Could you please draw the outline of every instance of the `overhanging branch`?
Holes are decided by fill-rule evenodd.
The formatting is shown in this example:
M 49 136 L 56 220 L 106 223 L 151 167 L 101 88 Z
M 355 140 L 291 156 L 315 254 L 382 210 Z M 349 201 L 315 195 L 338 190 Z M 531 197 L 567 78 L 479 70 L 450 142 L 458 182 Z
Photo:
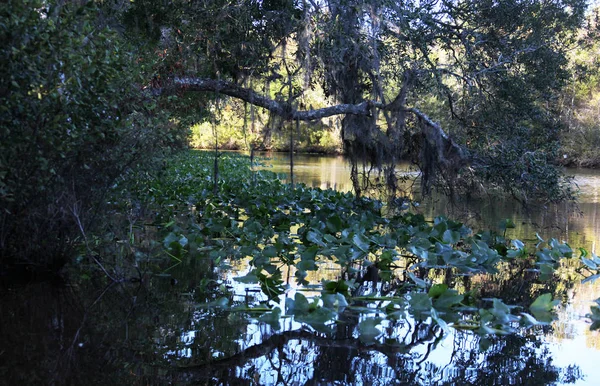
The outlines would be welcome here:
M 409 108 L 405 110 L 415 115 L 422 122 L 424 127 L 422 131 L 425 136 L 430 143 L 438 152 L 438 160 L 443 161 L 453 160 L 457 166 L 462 166 L 467 159 L 464 149 L 453 141 L 442 128 L 442 127 L 425 114 L 415 108 Z
M 181 89 L 186 91 L 209 92 L 213 92 L 222 94 L 243 100 L 256 106 L 264 108 L 271 112 L 281 116 L 285 116 L 286 109 L 285 104 L 260 95 L 252 90 L 241 87 L 233 83 L 227 81 L 201 78 L 187 77 L 175 77 L 172 82 L 172 86 L 177 89 Z
M 437 151 L 439 160 L 451 160 L 458 164 L 464 164 L 468 159 L 463 148 L 454 142 L 444 131 L 442 127 L 421 111 L 415 108 L 408 108 L 402 105 L 405 98 L 400 98 L 402 102 L 397 98 L 388 104 L 374 101 L 365 101 L 358 104 L 342 104 L 318 109 L 306 110 L 295 110 L 289 102 L 281 100 L 275 100 L 261 95 L 250 89 L 241 87 L 229 81 L 190 77 L 174 77 L 167 88 L 181 89 L 186 91 L 213 92 L 244 100 L 249 103 L 263 108 L 288 120 L 311 121 L 337 115 L 370 115 L 373 107 L 383 110 L 398 113 L 404 112 L 414 114 L 422 124 L 422 131 L 429 142 Z
M 289 120 L 310 121 L 325 118 L 330 116 L 350 114 L 359 115 L 368 115 L 370 112 L 369 102 L 363 102 L 359 104 L 342 104 L 325 108 L 302 111 L 295 110 L 288 102 L 275 100 L 263 96 L 250 89 L 244 88 L 228 81 L 188 77 L 175 77 L 171 83 L 174 88 L 188 91 L 209 92 L 214 92 L 241 99 L 256 106 L 264 108 L 271 112 Z

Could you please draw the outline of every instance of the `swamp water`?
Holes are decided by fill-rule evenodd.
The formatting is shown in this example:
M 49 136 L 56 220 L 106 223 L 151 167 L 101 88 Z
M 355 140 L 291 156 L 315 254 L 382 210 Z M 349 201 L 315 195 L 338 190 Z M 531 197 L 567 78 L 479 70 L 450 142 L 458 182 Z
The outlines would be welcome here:
M 366 304 L 360 311 L 342 313 L 334 327 L 334 339 L 322 331 L 310 330 L 290 316 L 278 319 L 267 313 L 229 310 L 218 306 L 223 297 L 210 297 L 217 292 L 240 304 L 253 305 L 264 296 L 257 285 L 236 280 L 249 274 L 248 259 L 235 261 L 223 269 L 208 269 L 210 259 L 192 258 L 167 263 L 157 260 L 152 274 L 145 270 L 139 282 L 107 283 L 91 279 L 72 284 L 44 282 L 3 289 L 0 293 L 0 384 L 124 384 L 339 385 L 534 385 L 555 384 L 600 385 L 600 332 L 590 331 L 589 312 L 594 300 L 600 297 L 600 282 L 582 284 L 576 279 L 571 286 L 558 279 L 550 285 L 563 302 L 552 325 L 535 326 L 507 335 L 488 335 L 483 339 L 467 330 L 448 329 L 446 333 L 429 317 L 409 317 L 383 321 L 377 326 L 365 323 L 365 313 L 378 314 Z M 494 227 L 503 219 L 510 218 L 518 227 L 508 230 L 508 238 L 534 239 L 536 231 L 544 239 L 555 237 L 598 254 L 600 239 L 600 172 L 572 170 L 581 189 L 580 208 L 584 216 L 559 207 L 530 214 L 511 202 L 491 200 L 475 204 L 458 203 L 451 207 L 441 197 L 425 200 L 418 209 L 426 216 L 444 214 L 462 221 L 472 228 Z M 350 190 L 349 169 L 341 157 L 295 156 L 295 180 L 316 187 Z M 482 289 L 488 297 L 520 298 L 537 283 L 523 270 L 510 270 L 493 282 L 481 276 L 468 285 Z M 319 288 L 298 286 L 293 279 L 285 296 L 280 298 L 281 309 L 285 309 L 286 299 L 294 299 L 298 309 L 301 293 L 307 298 L 319 294 Z M 308 272 L 310 283 L 338 279 L 339 272 L 334 267 L 325 267 L 317 272 Z M 275 156 L 271 162 L 275 172 L 288 172 L 286 157 Z M 375 329 L 391 339 L 362 339 Z

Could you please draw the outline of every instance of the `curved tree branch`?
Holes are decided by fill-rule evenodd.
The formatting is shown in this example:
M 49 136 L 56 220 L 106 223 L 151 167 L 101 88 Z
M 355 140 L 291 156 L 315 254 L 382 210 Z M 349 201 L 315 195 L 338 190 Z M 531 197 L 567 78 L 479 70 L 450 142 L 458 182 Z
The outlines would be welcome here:
M 284 101 L 270 99 L 261 95 L 250 89 L 244 88 L 228 81 L 189 77 L 174 77 L 170 88 L 181 89 L 187 91 L 210 92 L 218 92 L 218 93 L 241 99 L 256 106 L 261 107 L 288 120 L 311 121 L 331 116 L 344 114 L 365 115 L 370 114 L 370 102 L 365 102 L 358 104 L 344 104 L 318 109 L 303 111 L 299 111 L 292 108 L 290 104 Z
M 226 95 L 246 101 L 256 106 L 264 108 L 271 112 L 284 117 L 286 109 L 284 103 L 262 96 L 250 89 L 241 87 L 231 82 L 223 80 L 219 80 L 190 77 L 174 77 L 170 83 L 168 88 L 180 89 L 186 91 L 211 92 L 215 92 Z
M 293 108 L 289 102 L 269 98 L 261 95 L 250 89 L 239 86 L 234 83 L 223 80 L 219 80 L 190 77 L 174 77 L 167 86 L 167 90 L 177 89 L 186 91 L 209 92 L 215 92 L 243 100 L 256 106 L 264 108 L 273 113 L 278 115 L 287 120 L 310 121 L 337 115 L 344 115 L 348 114 L 370 116 L 373 107 L 386 111 L 398 113 L 410 113 L 416 116 L 422 124 L 423 133 L 429 142 L 437 151 L 439 160 L 451 160 L 456 165 L 464 165 L 469 160 L 465 150 L 451 139 L 438 123 L 416 108 L 408 108 L 404 106 L 405 96 L 403 97 L 404 90 L 391 102 L 387 104 L 374 101 L 365 101 L 358 104 L 342 104 L 318 109 L 306 110 L 298 110 Z M 159 89 L 159 93 L 164 91 Z
M 466 154 L 464 148 L 454 142 L 442 128 L 442 127 L 425 114 L 416 108 L 409 108 L 405 110 L 415 115 L 422 122 L 424 127 L 422 131 L 425 136 L 432 146 L 437 150 L 438 156 L 438 160 L 442 161 L 451 159 L 458 166 L 463 166 L 469 158 Z
M 392 359 L 409 351 L 413 347 L 426 343 L 431 343 L 436 337 L 436 330 L 438 330 L 436 325 L 428 325 L 427 334 L 421 335 L 409 343 L 390 344 L 375 342 L 371 344 L 366 344 L 357 338 L 350 338 L 338 339 L 310 332 L 304 329 L 287 331 L 273 335 L 260 343 L 249 347 L 236 354 L 228 357 L 217 359 L 207 363 L 190 365 L 178 367 L 175 370 L 183 372 L 189 372 L 208 371 L 220 368 L 230 368 L 236 366 L 241 366 L 249 360 L 258 358 L 268 354 L 275 348 L 284 346 L 291 340 L 299 340 L 310 342 L 316 346 L 323 347 L 334 347 L 352 349 L 362 352 L 375 351 L 379 352 L 389 358 Z

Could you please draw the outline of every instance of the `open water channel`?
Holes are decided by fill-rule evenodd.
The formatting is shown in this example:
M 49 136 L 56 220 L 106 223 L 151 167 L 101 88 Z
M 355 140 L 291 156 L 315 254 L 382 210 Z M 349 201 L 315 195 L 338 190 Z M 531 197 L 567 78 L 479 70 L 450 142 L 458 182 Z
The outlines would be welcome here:
M 199 291 L 210 283 L 228 292 L 239 302 L 257 295 L 257 286 L 233 280 L 248 273 L 247 261 L 235 262 L 225 271 L 207 271 L 197 259 L 144 278 L 143 283 L 107 284 L 94 282 L 78 284 L 79 288 L 46 282 L 6 289 L 0 293 L 0 384 L 119 384 L 160 385 L 164 384 L 239 385 L 542 385 L 551 384 L 600 385 L 600 331 L 590 331 L 589 311 L 594 299 L 600 298 L 600 282 L 565 286 L 558 281 L 554 289 L 563 296 L 557 319 L 549 326 L 537 326 L 513 335 L 489 337 L 483 346 L 477 335 L 455 330 L 442 334 L 438 326 L 430 320 L 418 321 L 410 318 L 393 325 L 382 325 L 402 344 L 389 346 L 386 341 L 373 345 L 362 344 L 355 330 L 359 322 L 349 315 L 336 326 L 336 340 L 319 333 L 309 333 L 291 318 L 280 319 L 280 332 L 275 332 L 270 324 L 237 312 L 198 307 Z M 570 170 L 581 190 L 578 212 L 565 205 L 529 211 L 512 202 L 492 198 L 475 202 L 456 202 L 452 206 L 441 196 L 423 200 L 417 209 L 427 216 L 443 214 L 459 219 L 475 229 L 496 227 L 500 220 L 510 218 L 518 226 L 506 236 L 527 240 L 534 239 L 536 234 L 568 241 L 573 248 L 581 247 L 600 254 L 600 171 Z M 342 157 L 295 156 L 295 180 L 314 187 L 350 190 L 349 169 Z M 482 279 L 481 286 L 490 286 L 490 291 L 523 291 L 527 288 L 510 281 L 490 283 Z M 273 171 L 286 173 L 289 169 L 287 156 L 274 155 L 269 162 Z M 297 290 L 310 297 L 311 288 L 292 288 L 285 296 L 292 297 Z

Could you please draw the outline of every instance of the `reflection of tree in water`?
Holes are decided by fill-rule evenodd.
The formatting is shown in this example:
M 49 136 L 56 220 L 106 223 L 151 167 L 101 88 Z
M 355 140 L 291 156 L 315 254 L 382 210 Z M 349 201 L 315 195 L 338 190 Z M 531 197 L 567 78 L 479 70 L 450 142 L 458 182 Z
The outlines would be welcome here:
M 552 358 L 547 348 L 537 338 L 534 334 L 487 338 L 490 340 L 490 347 L 483 353 L 478 348 L 478 342 L 465 334 L 456 335 L 452 365 L 445 377 L 440 377 L 440 374 L 432 374 L 437 380 L 434 384 L 445 385 L 461 384 L 470 385 L 504 385 L 508 384 L 529 385 L 545 385 L 557 382 L 568 384 L 582 378 L 582 374 L 577 366 L 572 366 L 562 369 L 558 368 L 552 364 Z
M 205 361 L 198 358 L 191 359 L 192 367 L 178 369 L 178 379 L 193 382 L 211 379 L 255 381 L 260 378 L 260 384 L 318 385 L 323 384 L 428 384 L 445 385 L 462 384 L 483 385 L 571 383 L 583 376 L 577 367 L 559 368 L 553 365 L 551 356 L 540 337 L 548 327 L 507 336 L 485 338 L 481 344 L 488 349 L 480 349 L 481 337 L 471 333 L 455 331 L 444 337 L 441 329 L 429 319 L 419 321 L 412 318 L 386 322 L 382 327 L 388 339 L 368 346 L 360 340 L 358 328 L 363 316 L 347 308 L 338 318 L 330 335 L 299 330 L 274 333 L 268 329 L 263 329 L 261 339 L 246 349 L 234 351 L 217 360 Z M 554 292 L 558 290 L 555 280 L 540 284 L 530 271 L 531 267 L 518 265 L 498 274 L 493 286 L 480 282 L 446 272 L 448 285 L 460 280 L 468 291 L 483 284 L 485 291 L 477 296 L 507 298 L 514 304 L 532 302 L 532 288 Z M 447 359 L 440 363 L 440 355 Z
M 111 345 L 115 341 L 108 331 L 102 331 L 105 321 L 101 318 L 91 318 L 80 298 L 76 297 L 69 283 L 43 281 L 0 287 L 0 301 L 2 313 L 0 322 L 0 383 L 9 385 L 42 384 L 60 385 L 65 384 L 96 384 L 99 380 L 99 373 L 106 384 L 118 384 L 131 377 L 123 376 L 122 364 L 135 359 L 132 351 L 122 350 L 123 345 Z M 104 291 L 102 288 L 99 292 L 93 293 L 90 302 L 101 299 Z M 100 328 L 88 329 L 90 322 Z
M 99 298 L 89 314 L 69 293 L 57 293 L 50 284 L 31 286 L 3 295 L 2 340 L 2 379 L 13 384 L 39 383 L 160 384 L 171 382 L 178 384 L 250 384 L 258 380 L 258 384 L 318 385 L 325 384 L 389 384 L 484 385 L 569 383 L 582 377 L 577 367 L 561 369 L 553 365 L 551 356 L 534 334 L 491 337 L 488 351 L 479 350 L 479 339 L 471 334 L 457 332 L 443 340 L 444 349 L 452 349 L 446 364 L 430 359 L 439 347 L 441 332 L 438 326 L 427 321 L 402 320 L 386 326 L 385 331 L 396 338 L 395 343 L 367 345 L 361 342 L 356 331 L 360 318 L 356 313 L 344 312 L 331 336 L 302 330 L 290 331 L 274 334 L 265 325 L 249 325 L 229 312 L 214 313 L 187 307 L 188 301 L 168 290 L 170 284 L 159 280 L 152 291 L 136 286 L 112 286 L 100 297 L 104 288 L 99 288 L 95 298 L 86 300 L 87 306 Z M 166 363 L 165 357 L 186 357 L 190 359 Z M 175 368 L 187 363 L 201 363 L 190 368 Z M 252 326 L 257 333 L 249 335 Z M 185 335 L 193 337 L 186 341 Z
M 42 280 L 22 283 L 0 282 L 0 291 L 0 384 L 78 384 L 124 384 L 163 384 L 177 379 L 169 376 L 164 364 L 170 353 L 187 353 L 192 357 L 210 359 L 215 351 L 227 352 L 239 349 L 238 342 L 247 323 L 237 320 L 227 323 L 230 313 L 208 314 L 189 305 L 210 299 L 214 293 L 197 293 L 198 283 L 205 279 L 214 280 L 214 274 L 205 270 L 186 269 L 176 280 L 166 277 L 144 277 L 142 282 L 107 283 L 95 279 L 70 283 Z M 184 342 L 182 335 L 194 331 L 194 338 Z
M 190 382 L 212 379 L 258 380 L 261 385 L 277 384 L 288 385 L 358 384 L 379 385 L 395 384 L 416 385 L 536 385 L 557 383 L 571 383 L 583 377 L 577 366 L 562 369 L 553 365 L 551 355 L 534 334 L 487 338 L 489 346 L 486 351 L 479 348 L 480 338 L 470 333 L 455 332 L 444 340 L 444 350 L 448 350 L 446 362 L 441 364 L 431 358 L 433 353 L 440 348 L 441 332 L 435 324 L 417 322 L 404 324 L 403 339 L 398 343 L 365 345 L 357 337 L 356 331 L 346 336 L 336 335 L 326 336 L 301 330 L 289 331 L 274 335 L 240 353 L 214 362 L 183 369 L 178 379 Z
M 488 338 L 490 347 L 485 351 L 479 350 L 479 338 L 469 333 L 454 332 L 444 338 L 439 327 L 428 319 L 420 322 L 413 319 L 391 321 L 382 327 L 390 341 L 367 345 L 360 340 L 357 330 L 362 318 L 361 314 L 348 309 L 340 315 L 330 335 L 300 330 L 275 333 L 266 325 L 249 322 L 246 314 L 197 308 L 198 303 L 216 300 L 223 293 L 199 290 L 209 287 L 201 281 L 218 279 L 213 273 L 187 268 L 176 274 L 178 283 L 174 285 L 170 278 L 154 277 L 142 283 L 120 283 L 106 287 L 100 283 L 90 283 L 86 289 L 81 283 L 78 292 L 90 294 L 85 298 L 76 298 L 68 288 L 57 289 L 48 282 L 5 291 L 1 296 L 3 315 L 0 324 L 0 339 L 5 342 L 0 350 L 0 375 L 4 381 L 14 384 L 39 383 L 74 384 L 253 384 L 319 385 L 324 384 L 390 384 L 483 385 L 568 383 L 582 377 L 577 367 L 560 369 L 553 365 L 551 356 L 534 333 Z M 486 284 L 487 296 L 499 296 L 515 283 L 516 278 L 529 279 L 528 270 L 504 271 L 505 278 L 497 288 Z M 437 359 L 444 350 L 451 352 L 443 364 Z M 547 288 L 555 289 L 552 281 Z

